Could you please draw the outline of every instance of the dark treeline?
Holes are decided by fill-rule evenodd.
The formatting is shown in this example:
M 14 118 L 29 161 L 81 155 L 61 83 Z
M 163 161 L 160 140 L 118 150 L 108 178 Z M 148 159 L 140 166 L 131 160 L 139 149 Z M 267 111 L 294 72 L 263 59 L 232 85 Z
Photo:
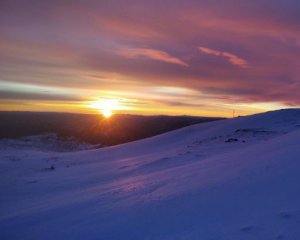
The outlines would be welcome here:
M 115 115 L 108 119 L 106 119 L 99 115 L 87 114 L 55 113 L 29 112 L 0 112 L 0 138 L 12 138 L 50 133 L 56 133 L 62 139 L 72 137 L 85 142 L 107 146 L 112 145 L 119 144 L 144 138 L 156 135 L 190 125 L 210 121 L 218 120 L 221 118 L 194 117 L 188 116 L 150 116 L 128 115 Z

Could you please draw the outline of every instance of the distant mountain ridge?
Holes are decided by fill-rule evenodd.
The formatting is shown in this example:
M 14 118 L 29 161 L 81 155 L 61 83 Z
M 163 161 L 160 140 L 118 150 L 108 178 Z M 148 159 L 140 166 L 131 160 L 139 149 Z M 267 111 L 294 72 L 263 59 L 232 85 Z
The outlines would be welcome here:
M 85 142 L 93 144 L 100 144 L 104 146 L 114 145 L 132 141 L 156 135 L 183 127 L 198 123 L 212 121 L 222 119 L 220 118 L 181 116 L 159 116 L 121 115 L 115 115 L 108 119 L 103 118 L 101 115 L 89 114 L 61 113 L 37 112 L 0 112 L 0 138 L 12 138 L 53 133 L 57 134 L 59 138 L 63 139 L 72 137 Z

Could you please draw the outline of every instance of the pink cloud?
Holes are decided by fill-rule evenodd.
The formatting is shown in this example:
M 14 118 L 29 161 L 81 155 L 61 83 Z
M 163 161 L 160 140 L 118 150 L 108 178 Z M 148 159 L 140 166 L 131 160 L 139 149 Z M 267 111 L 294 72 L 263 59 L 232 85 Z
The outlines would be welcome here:
M 299 85 L 300 74 L 299 61 L 300 52 L 299 9 L 293 4 L 294 0 L 285 0 L 284 4 L 286 8 L 282 8 L 282 1 L 273 1 L 272 4 L 262 0 L 240 1 L 229 0 L 222 2 L 185 0 L 161 4 L 159 0 L 147 1 L 89 1 L 75 0 L 70 4 L 55 0 L 45 2 L 29 0 L 25 3 L 10 1 L 7 7 L 1 7 L 1 27 L 0 58 L 3 78 L 7 81 L 85 89 L 103 89 L 112 90 L 134 89 L 140 85 L 157 85 L 190 88 L 206 92 L 205 98 L 223 99 L 225 103 L 229 98 L 234 102 L 279 102 L 289 105 L 300 104 Z M 221 61 L 216 64 L 211 64 L 210 58 Z
M 171 55 L 164 51 L 154 49 L 146 48 L 123 48 L 125 49 L 121 49 L 116 53 L 124 57 L 131 58 L 135 58 L 144 57 L 149 58 L 155 60 L 161 61 L 169 63 L 183 66 L 188 67 L 188 64 L 183 61 L 180 59 Z
M 238 56 L 228 52 L 224 52 L 208 48 L 204 47 L 198 47 L 198 48 L 202 53 L 215 56 L 227 58 L 227 59 L 231 64 L 236 65 L 240 67 L 246 67 L 247 65 L 247 61 L 239 57 Z

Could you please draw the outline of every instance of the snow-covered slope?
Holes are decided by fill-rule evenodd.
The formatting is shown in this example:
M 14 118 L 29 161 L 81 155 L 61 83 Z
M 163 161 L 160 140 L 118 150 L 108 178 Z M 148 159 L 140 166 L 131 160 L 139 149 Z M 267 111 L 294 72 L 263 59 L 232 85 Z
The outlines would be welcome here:
M 160 239 L 164 240 L 189 239 L 244 239 L 300 239 L 300 109 L 290 109 L 196 125 L 144 140 L 103 149 L 66 153 L 49 152 L 1 149 L 0 158 L 0 239 L 125 239 Z
M 23 150 L 49 151 L 56 152 L 66 152 L 84 150 L 94 149 L 99 147 L 99 145 L 94 145 L 83 142 L 80 142 L 73 138 L 60 139 L 56 134 L 43 134 L 41 135 L 29 136 L 12 139 L 0 139 L 0 144 L 2 151 L 4 150 L 8 151 Z

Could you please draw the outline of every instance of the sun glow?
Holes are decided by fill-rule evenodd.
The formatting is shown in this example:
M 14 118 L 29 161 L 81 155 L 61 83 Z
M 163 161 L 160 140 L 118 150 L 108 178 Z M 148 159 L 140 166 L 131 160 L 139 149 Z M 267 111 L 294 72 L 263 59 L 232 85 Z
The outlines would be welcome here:
M 101 110 L 102 113 L 104 117 L 108 118 L 112 116 L 112 111 L 107 109 L 103 109 L 105 110 Z
M 121 108 L 120 106 L 120 102 L 116 99 L 102 99 L 97 101 L 96 101 L 91 104 L 90 103 L 90 108 L 91 107 L 98 110 L 104 117 L 108 118 L 112 116 L 113 115 L 113 111 L 119 110 Z

